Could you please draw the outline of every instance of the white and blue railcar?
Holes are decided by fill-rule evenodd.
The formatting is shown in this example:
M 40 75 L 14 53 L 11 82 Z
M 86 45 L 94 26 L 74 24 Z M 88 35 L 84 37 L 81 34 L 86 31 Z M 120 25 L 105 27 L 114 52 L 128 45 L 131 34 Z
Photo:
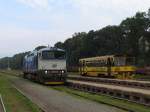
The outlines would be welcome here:
M 23 62 L 23 66 L 24 78 L 28 78 L 28 79 L 37 81 L 44 84 L 64 84 L 66 80 L 66 74 L 67 76 L 66 67 L 66 54 L 64 50 L 56 48 L 51 47 L 47 47 L 47 48 L 40 49 L 39 51 L 34 51 L 29 54 L 26 56 L 25 57 Z

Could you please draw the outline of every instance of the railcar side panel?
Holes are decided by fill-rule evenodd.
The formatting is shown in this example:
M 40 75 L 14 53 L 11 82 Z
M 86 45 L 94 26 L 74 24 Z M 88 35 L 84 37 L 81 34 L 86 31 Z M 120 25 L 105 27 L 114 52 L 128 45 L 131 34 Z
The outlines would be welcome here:
M 95 76 L 106 77 L 110 77 L 126 79 L 131 79 L 137 68 L 134 65 L 130 64 L 133 60 L 133 58 L 123 57 L 116 57 L 112 55 L 111 56 L 107 56 L 97 57 L 81 59 L 79 61 L 80 65 L 79 70 L 80 74 L 86 76 L 86 75 L 89 76 Z

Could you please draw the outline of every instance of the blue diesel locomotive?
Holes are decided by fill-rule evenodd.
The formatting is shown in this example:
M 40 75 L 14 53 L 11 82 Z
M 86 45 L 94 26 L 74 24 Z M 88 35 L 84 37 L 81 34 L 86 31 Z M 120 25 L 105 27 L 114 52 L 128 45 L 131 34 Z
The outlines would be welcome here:
M 46 84 L 64 84 L 66 80 L 66 74 L 67 76 L 66 67 L 66 58 L 65 54 L 66 54 L 64 50 L 52 47 L 48 47 L 46 48 L 41 49 L 38 51 L 36 50 L 25 56 L 23 63 L 23 77 L 32 80 L 34 80 L 41 83 Z

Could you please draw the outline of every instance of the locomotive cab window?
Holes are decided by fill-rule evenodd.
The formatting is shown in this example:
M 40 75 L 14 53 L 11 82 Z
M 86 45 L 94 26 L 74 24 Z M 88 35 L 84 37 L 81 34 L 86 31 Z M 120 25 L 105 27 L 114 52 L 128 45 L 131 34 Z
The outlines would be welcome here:
M 54 54 L 55 58 L 58 59 L 65 59 L 65 52 L 63 51 L 55 51 Z
M 54 59 L 54 52 L 48 51 L 43 51 L 42 54 L 42 59 Z
M 42 54 L 42 59 L 46 59 L 44 60 L 51 59 L 65 59 L 65 52 L 63 51 L 43 51 Z

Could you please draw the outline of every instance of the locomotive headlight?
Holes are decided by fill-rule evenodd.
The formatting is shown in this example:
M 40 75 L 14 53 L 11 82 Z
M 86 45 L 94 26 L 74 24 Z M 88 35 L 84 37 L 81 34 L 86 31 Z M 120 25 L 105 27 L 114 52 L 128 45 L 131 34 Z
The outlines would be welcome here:
M 66 72 L 62 70 L 61 72 L 63 73 Z
M 45 74 L 48 74 L 48 71 L 45 71 Z

